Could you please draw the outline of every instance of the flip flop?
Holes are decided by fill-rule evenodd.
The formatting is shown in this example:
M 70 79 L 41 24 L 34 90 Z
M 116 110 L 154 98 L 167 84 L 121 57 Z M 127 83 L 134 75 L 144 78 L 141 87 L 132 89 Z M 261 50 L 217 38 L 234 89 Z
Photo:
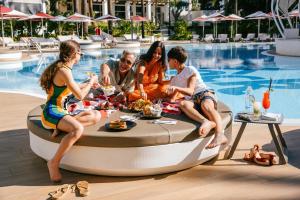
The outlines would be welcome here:
M 61 198 L 67 193 L 70 188 L 70 185 L 69 184 L 65 184 L 63 185 L 58 188 L 56 189 L 58 190 L 48 193 L 48 194 L 50 197 L 50 199 L 54 199 L 53 200 Z
M 83 196 L 81 197 L 86 196 L 89 194 L 89 186 L 87 181 L 78 181 L 75 186 L 76 187 L 75 189 L 78 195 L 79 196 Z

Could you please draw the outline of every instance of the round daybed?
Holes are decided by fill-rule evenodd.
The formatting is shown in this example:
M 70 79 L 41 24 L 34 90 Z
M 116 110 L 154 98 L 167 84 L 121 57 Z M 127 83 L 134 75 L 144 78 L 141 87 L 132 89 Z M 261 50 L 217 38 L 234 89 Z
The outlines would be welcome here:
M 136 120 L 137 125 L 128 131 L 120 132 L 107 132 L 104 126 L 106 119 L 104 116 L 99 123 L 93 126 L 85 128 L 84 136 L 78 140 L 68 153 L 64 157 L 61 162 L 61 168 L 77 172 L 101 175 L 118 176 L 138 176 L 160 174 L 186 169 L 207 161 L 217 156 L 220 150 L 221 146 L 211 149 L 205 149 L 205 147 L 212 138 L 213 131 L 205 138 L 199 138 L 197 132 L 197 124 L 183 115 L 165 115 L 161 120 L 172 119 L 178 120 L 176 125 L 156 124 L 151 123 L 151 120 Z M 29 131 L 30 141 L 31 148 L 35 154 L 47 160 L 51 159 L 55 153 L 63 136 L 63 133 L 54 139 L 50 137 L 52 131 L 43 128 L 41 121 L 42 106 L 38 106 L 28 114 L 27 123 Z M 228 107 L 220 102 L 218 109 L 221 115 L 226 136 L 231 140 L 232 120 L 232 114 Z M 110 116 L 109 120 L 119 119 L 119 116 L 129 114 L 117 111 Z

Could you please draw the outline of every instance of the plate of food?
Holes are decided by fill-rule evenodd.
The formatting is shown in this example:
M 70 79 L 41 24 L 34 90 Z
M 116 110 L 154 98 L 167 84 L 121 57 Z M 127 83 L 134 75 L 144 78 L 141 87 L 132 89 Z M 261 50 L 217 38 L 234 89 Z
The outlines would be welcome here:
M 154 104 L 156 105 L 148 105 L 143 108 L 143 110 L 142 114 L 141 119 L 158 119 L 162 117 L 162 109 L 159 104 Z
M 129 130 L 137 125 L 136 124 L 136 123 L 132 121 L 115 120 L 114 121 L 110 121 L 110 122 L 105 124 L 105 126 L 106 130 L 114 132 L 125 131 Z
M 128 106 L 128 109 L 133 112 L 142 112 L 145 107 L 149 105 L 153 105 L 151 101 L 149 100 L 139 99 L 135 101 L 130 103 Z

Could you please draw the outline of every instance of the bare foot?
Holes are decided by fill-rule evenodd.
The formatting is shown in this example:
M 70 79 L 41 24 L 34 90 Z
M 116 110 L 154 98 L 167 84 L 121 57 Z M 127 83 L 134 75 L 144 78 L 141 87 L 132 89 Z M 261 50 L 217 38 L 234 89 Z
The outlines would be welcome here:
M 57 129 L 54 129 L 53 134 L 52 132 L 51 138 L 55 138 L 59 133 Z
M 218 133 L 220 134 L 215 134 L 214 138 L 213 139 L 206 147 L 206 149 L 210 149 L 216 147 L 220 145 L 226 144 L 228 141 L 228 140 L 224 134 L 225 133 Z
M 198 131 L 199 134 L 201 138 L 202 136 L 203 138 L 207 136 L 211 129 L 215 128 L 216 125 L 215 122 L 207 120 L 205 120 L 201 125 Z
M 48 168 L 51 181 L 56 182 L 60 182 L 62 177 L 60 173 L 58 165 L 54 164 L 52 160 L 49 160 L 47 163 Z

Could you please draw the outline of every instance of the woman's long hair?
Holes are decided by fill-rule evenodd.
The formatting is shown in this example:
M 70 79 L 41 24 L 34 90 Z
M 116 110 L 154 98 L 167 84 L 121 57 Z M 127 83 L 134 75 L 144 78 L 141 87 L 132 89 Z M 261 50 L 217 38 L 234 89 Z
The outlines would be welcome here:
M 145 62 L 150 62 L 153 56 L 153 54 L 156 49 L 156 48 L 160 47 L 162 51 L 162 54 L 160 59 L 159 62 L 161 62 L 162 65 L 165 70 L 166 70 L 166 55 L 165 44 L 164 46 L 163 42 L 159 41 L 155 41 L 150 47 L 146 54 L 141 55 L 140 58 L 142 60 L 147 61 Z
M 45 90 L 48 95 L 51 86 L 53 82 L 53 79 L 55 75 L 59 68 L 64 67 L 66 63 L 70 62 L 71 60 L 75 58 L 77 52 L 80 52 L 80 46 L 76 41 L 72 40 L 67 40 L 69 41 L 61 42 L 60 45 L 60 49 L 59 60 L 56 61 L 47 67 L 42 74 L 40 78 L 40 84 L 43 90 Z

